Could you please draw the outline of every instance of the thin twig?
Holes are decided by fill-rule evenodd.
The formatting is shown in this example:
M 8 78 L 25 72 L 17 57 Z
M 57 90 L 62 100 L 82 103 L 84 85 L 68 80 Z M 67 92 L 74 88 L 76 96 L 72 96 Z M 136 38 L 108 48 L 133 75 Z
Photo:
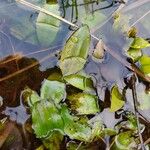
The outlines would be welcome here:
M 48 11 L 45 9 L 41 7 L 35 5 L 24 0 L 16 0 L 16 2 L 18 2 L 31 8 L 44 13 L 58 19 L 59 20 L 60 20 L 74 27 L 77 27 L 78 29 L 78 26 L 74 24 L 59 16 L 54 14 L 49 11 Z
M 101 24 L 99 26 L 95 27 L 94 28 L 92 31 L 92 33 L 96 32 L 97 30 L 101 28 L 108 22 L 113 18 L 117 11 L 118 13 L 120 11 L 126 6 L 124 5 L 129 1 L 127 0 L 125 2 L 125 4 L 124 3 L 119 6 L 113 13 L 111 13 L 107 19 L 108 20 L 106 20 Z
M 83 143 L 84 142 L 80 142 L 80 143 L 76 149 L 76 150 L 80 150 L 79 149 Z
M 18 53 L 18 54 L 13 55 L 13 58 L 11 58 L 7 60 L 2 60 L 4 59 L 0 60 L 0 65 L 3 65 L 12 61 L 17 60 L 23 57 L 22 56 L 22 55 Z
M 132 90 L 133 99 L 134 107 L 135 115 L 137 122 L 138 133 L 141 145 L 141 149 L 144 150 L 145 150 L 145 146 L 143 140 L 143 138 L 141 134 L 140 124 L 138 110 L 138 102 L 136 90 L 136 85 L 135 87 L 136 78 L 134 74 L 131 78 Z

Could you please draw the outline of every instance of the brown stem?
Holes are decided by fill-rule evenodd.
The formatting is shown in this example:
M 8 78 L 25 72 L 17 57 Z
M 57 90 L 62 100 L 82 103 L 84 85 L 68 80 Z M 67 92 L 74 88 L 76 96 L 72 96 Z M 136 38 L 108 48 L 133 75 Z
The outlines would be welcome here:
M 138 110 L 138 102 L 136 90 L 136 85 L 135 87 L 136 78 L 134 74 L 131 78 L 131 83 L 132 81 L 131 85 L 132 83 L 132 93 L 133 97 L 134 109 L 137 122 L 138 133 L 141 145 L 141 149 L 144 150 L 145 150 L 145 145 L 144 144 L 142 134 L 141 136 L 140 124 Z

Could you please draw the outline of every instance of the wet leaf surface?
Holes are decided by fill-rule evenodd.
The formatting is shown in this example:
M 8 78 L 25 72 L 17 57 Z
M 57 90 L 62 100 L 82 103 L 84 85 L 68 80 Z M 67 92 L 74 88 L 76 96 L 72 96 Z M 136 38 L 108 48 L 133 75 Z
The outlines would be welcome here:
M 114 86 L 113 87 L 111 93 L 111 102 L 110 111 L 113 112 L 114 112 L 118 110 L 123 107 L 123 106 L 125 103 L 124 99 L 122 95 L 119 91 L 118 87 L 116 85 Z
M 72 34 L 71 36 L 66 43 L 63 50 L 62 49 L 60 63 L 59 65 L 63 75 L 66 76 L 72 74 L 74 74 L 78 72 L 83 69 L 86 62 L 87 56 L 88 56 L 88 52 L 90 47 L 90 34 L 88 26 L 85 25 Z
M 69 0 L 65 1 L 57 0 L 34 0 L 28 1 L 42 8 L 40 12 L 33 10 L 26 5 L 20 4 L 20 1 L 0 1 L 0 98 L 2 98 L 3 105 L 0 104 L 0 143 L 3 149 L 34 149 L 38 150 L 51 149 L 57 150 L 62 149 L 83 150 L 87 149 L 91 150 L 106 149 L 119 149 L 123 150 L 128 149 L 138 149 L 142 144 L 148 147 L 150 131 L 149 114 L 149 82 L 138 76 L 134 81 L 129 79 L 132 73 L 130 68 L 131 62 L 142 70 L 141 75 L 148 77 L 150 73 L 149 68 L 149 4 L 149 0 L 139 1 L 128 1 L 125 5 L 123 1 L 111 1 L 105 0 L 101 1 L 83 0 Z M 66 24 L 66 23 L 44 13 L 46 10 L 65 19 L 78 26 L 78 29 Z M 13 120 L 14 126 L 11 133 L 8 126 L 6 130 L 5 127 L 6 117 L 9 124 Z M 105 53 L 101 42 L 102 40 L 105 44 Z M 137 110 L 134 102 L 136 98 L 137 102 Z M 144 88 L 137 88 L 142 84 Z M 138 73 L 134 69 L 133 73 Z M 129 42 L 133 39 L 132 43 Z M 142 136 L 143 142 L 140 136 Z
M 82 115 L 95 114 L 100 111 L 98 104 L 98 98 L 96 96 L 84 93 L 77 93 L 79 94 L 74 94 L 67 97 L 67 99 L 68 99 L 72 110 L 76 112 L 77 112 L 78 115 Z
M 60 102 L 60 101 L 65 99 L 66 95 L 65 86 L 65 84 L 61 82 L 55 81 L 44 80 L 44 81 L 41 88 L 41 96 L 40 94 L 41 99 L 53 100 L 56 104 Z

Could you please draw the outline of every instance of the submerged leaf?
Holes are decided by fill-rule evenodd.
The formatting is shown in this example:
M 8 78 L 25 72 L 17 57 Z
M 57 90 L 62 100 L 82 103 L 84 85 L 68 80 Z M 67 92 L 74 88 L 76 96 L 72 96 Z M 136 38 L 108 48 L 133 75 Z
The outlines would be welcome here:
M 80 19 L 79 17 L 80 21 L 84 24 L 87 24 L 88 25 L 90 29 L 94 28 L 94 27 L 99 25 L 99 24 L 103 23 L 103 22 L 106 18 L 106 16 L 100 12 L 98 11 L 95 12 L 82 14 L 80 15 L 82 15 Z
M 60 69 L 61 69 L 64 76 L 76 73 L 81 70 L 84 66 L 85 65 L 88 54 L 89 49 L 90 45 L 90 32 L 88 26 L 84 25 L 71 35 L 71 36 L 66 43 L 64 48 L 61 53 L 60 65 Z
M 98 104 L 98 98 L 96 96 L 84 93 L 77 93 L 79 94 L 74 94 L 67 97 L 67 99 L 68 99 L 72 110 L 77 112 L 78 116 L 79 115 L 95 114 L 100 111 Z
M 117 12 L 114 16 L 114 22 L 113 27 L 115 31 L 123 31 L 121 32 L 126 33 L 130 30 L 129 23 L 131 17 Z
M 113 112 L 117 111 L 118 110 L 122 107 L 123 107 L 123 106 L 125 103 L 124 99 L 122 95 L 119 91 L 117 86 L 116 85 L 114 86 L 113 87 L 111 91 L 111 104 L 110 111 Z
M 51 102 L 46 100 L 42 100 L 39 102 L 35 103 L 31 110 L 32 114 L 32 128 L 33 128 L 35 133 L 38 139 L 39 138 L 44 138 L 50 136 L 50 134 L 54 131 L 58 131 L 62 133 L 63 134 L 64 123 L 59 112 L 59 111 L 54 104 L 54 103 Z
M 41 97 L 42 99 L 53 100 L 57 105 L 61 100 L 65 99 L 66 93 L 65 88 L 65 84 L 61 82 L 57 81 L 44 80 L 44 81 L 41 88 Z
M 64 77 L 65 81 L 67 81 L 67 83 L 68 83 L 75 87 L 85 91 L 89 91 L 93 90 L 93 84 L 91 79 L 84 76 L 77 74 L 73 74 L 75 75 L 71 75 Z
M 131 43 L 131 48 L 138 49 L 140 49 L 150 47 L 150 43 L 144 39 L 140 37 L 136 37 L 135 39 L 134 37 L 134 40 L 132 44 Z
M 33 25 L 26 16 L 21 16 L 20 18 L 21 22 L 17 22 L 17 24 L 12 25 L 12 28 L 11 26 L 10 31 L 11 35 L 20 40 L 24 40 L 24 42 L 30 43 L 35 45 L 38 44 L 38 39 L 36 35 L 35 34 L 35 29 Z
M 38 16 L 36 24 L 36 28 L 38 39 L 41 45 L 46 47 L 48 46 L 54 41 L 59 30 L 60 22 L 59 20 L 53 17 L 48 15 L 41 12 L 40 12 Z M 51 11 L 49 12 L 53 12 L 57 15 L 60 15 L 59 9 L 59 5 L 57 4 L 45 4 L 43 8 L 46 10 Z
M 143 55 L 139 60 L 140 64 L 140 68 L 144 74 L 150 76 L 150 57 L 147 55 Z

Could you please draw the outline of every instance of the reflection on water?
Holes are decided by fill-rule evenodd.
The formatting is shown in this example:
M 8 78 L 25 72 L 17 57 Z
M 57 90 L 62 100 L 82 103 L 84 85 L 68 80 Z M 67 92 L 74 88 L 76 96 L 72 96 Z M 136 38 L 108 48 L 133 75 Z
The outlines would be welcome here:
M 3 104 L 0 108 L 0 119 L 7 117 L 12 121 L 16 121 L 16 124 L 9 122 L 7 127 L 11 128 L 13 125 L 13 130 L 11 130 L 17 137 L 18 140 L 22 134 L 23 139 L 18 141 L 22 150 L 22 140 L 25 141 L 29 137 L 34 140 L 34 148 L 41 143 L 30 134 L 30 131 L 27 136 L 22 127 L 27 120 L 30 122 L 26 106 L 21 102 L 20 97 L 21 91 L 27 86 L 34 90 L 39 91 L 42 81 L 50 75 L 57 68 L 60 50 L 62 49 L 65 42 L 71 33 L 73 29 L 64 23 L 60 22 L 60 27 L 55 39 L 52 41 L 54 34 L 49 34 L 47 38 L 43 38 L 46 35 L 42 35 L 42 42 L 46 40 L 47 45 L 42 44 L 39 37 L 43 31 L 42 27 L 40 30 L 40 35 L 38 34 L 37 23 L 38 12 L 19 4 L 12 0 L 0 0 L 0 96 L 3 100 Z M 113 0 L 68 0 L 64 1 L 59 0 L 58 3 L 60 14 L 68 20 L 79 25 L 85 22 L 89 24 L 91 31 L 95 31 L 94 33 L 97 37 L 102 38 L 109 47 L 111 47 L 125 59 L 124 50 L 129 41 L 125 37 L 120 31 L 115 32 L 112 27 L 113 19 L 109 19 L 111 15 L 119 6 L 122 1 L 117 3 Z M 126 67 L 121 64 L 106 52 L 104 60 L 102 63 L 95 63 L 90 56 L 84 70 L 93 77 L 99 98 L 108 102 L 105 107 L 109 107 L 110 95 L 109 91 L 114 83 L 118 84 L 121 89 L 126 85 L 123 80 L 129 72 Z M 113 127 L 118 119 L 116 119 L 114 113 L 109 113 L 107 108 L 101 115 L 107 127 Z M 148 31 L 149 27 L 147 20 L 143 20 L 136 25 L 140 34 L 147 38 L 150 36 Z M 142 15 L 149 7 L 150 4 L 143 4 L 142 10 L 141 14 L 135 15 L 135 12 L 129 12 L 126 14 L 133 14 L 131 21 L 131 25 L 138 19 L 137 17 Z M 35 4 L 42 6 L 41 1 L 30 0 Z M 93 40 L 90 47 L 93 49 L 95 41 Z M 112 117 L 112 123 L 107 119 Z M 17 125 L 22 126 L 18 129 Z M 86 19 L 90 16 L 89 20 Z M 104 25 L 103 22 L 107 22 Z M 131 108 L 129 104 L 129 109 Z M 144 22 L 144 25 L 141 23 Z

